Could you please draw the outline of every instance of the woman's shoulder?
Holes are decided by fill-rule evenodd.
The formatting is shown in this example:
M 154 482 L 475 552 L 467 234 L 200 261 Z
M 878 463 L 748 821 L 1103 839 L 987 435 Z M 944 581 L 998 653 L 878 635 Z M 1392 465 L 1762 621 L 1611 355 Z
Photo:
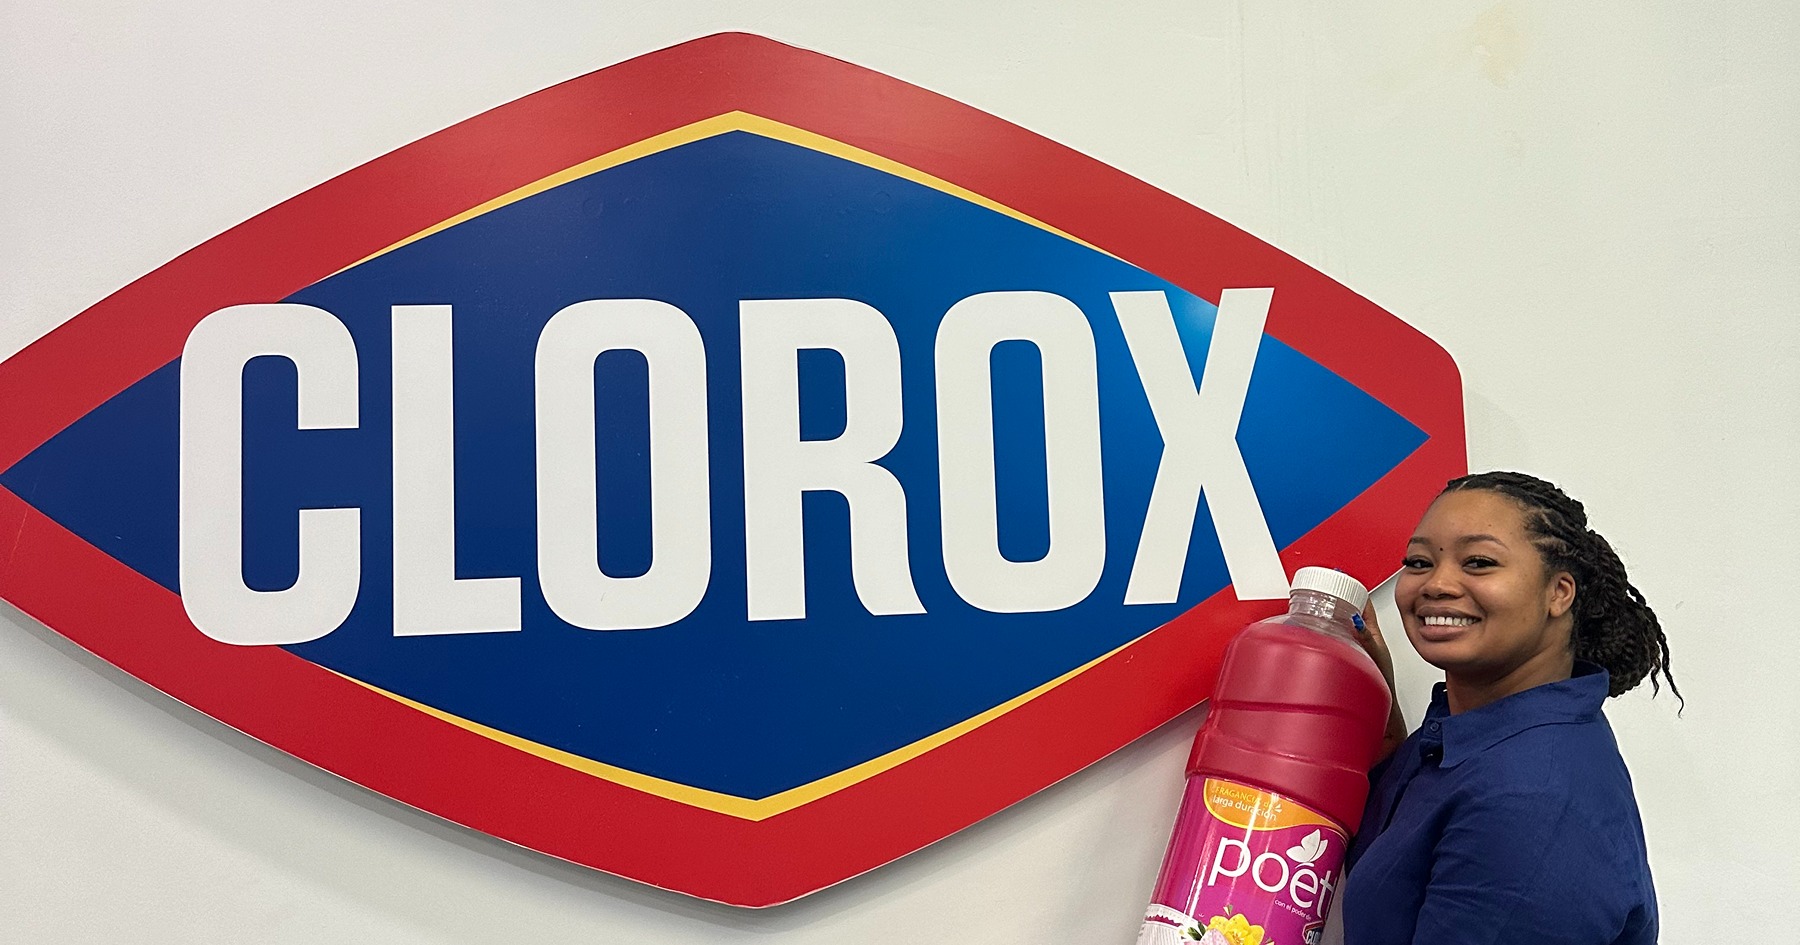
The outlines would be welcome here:
M 1588 720 L 1539 725 L 1516 731 L 1485 745 L 1469 746 L 1462 750 L 1447 738 L 1444 750 L 1444 766 L 1466 769 L 1466 776 L 1477 776 L 1492 787 L 1495 781 L 1525 794 L 1568 793 L 1588 797 L 1597 787 L 1612 786 L 1630 792 L 1629 773 L 1611 729 L 1602 715 Z
M 1527 772 L 1534 779 L 1548 779 L 1547 788 L 1564 787 L 1570 778 L 1578 783 L 1596 777 L 1625 778 L 1625 766 L 1602 708 L 1608 686 L 1604 672 L 1593 666 L 1589 670 L 1567 680 L 1530 689 L 1461 714 L 1445 714 L 1435 721 L 1427 719 L 1427 727 L 1442 723 L 1437 730 L 1443 741 L 1443 765 L 1448 768 L 1467 763 L 1489 773 Z
M 1642 824 L 1629 773 L 1609 726 L 1602 715 L 1588 722 L 1538 726 L 1523 730 L 1459 761 L 1453 774 L 1457 784 L 1449 805 L 1467 815 L 1486 810 L 1500 817 L 1527 817 L 1537 821 L 1559 821 L 1567 827 L 1577 827 L 1591 840 L 1606 837 L 1621 859 L 1636 860 L 1644 855 Z

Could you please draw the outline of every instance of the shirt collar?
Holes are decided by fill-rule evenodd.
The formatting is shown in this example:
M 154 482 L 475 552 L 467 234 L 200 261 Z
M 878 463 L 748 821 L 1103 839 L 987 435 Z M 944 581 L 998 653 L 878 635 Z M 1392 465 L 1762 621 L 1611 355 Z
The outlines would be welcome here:
M 1577 660 L 1571 678 L 1541 685 L 1467 712 L 1450 715 L 1444 683 L 1436 684 L 1423 726 L 1428 734 L 1441 736 L 1442 755 L 1439 766 L 1447 769 L 1521 732 L 1543 725 L 1585 722 L 1598 717 L 1610 687 L 1608 672 L 1596 664 Z

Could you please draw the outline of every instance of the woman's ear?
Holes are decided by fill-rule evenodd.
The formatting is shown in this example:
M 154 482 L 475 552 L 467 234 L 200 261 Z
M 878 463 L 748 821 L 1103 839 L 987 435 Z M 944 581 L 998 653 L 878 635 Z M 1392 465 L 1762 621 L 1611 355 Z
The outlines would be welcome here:
M 1571 611 L 1577 593 L 1576 582 L 1571 574 L 1565 571 L 1561 571 L 1551 576 L 1549 587 L 1548 612 L 1551 618 L 1560 618 Z

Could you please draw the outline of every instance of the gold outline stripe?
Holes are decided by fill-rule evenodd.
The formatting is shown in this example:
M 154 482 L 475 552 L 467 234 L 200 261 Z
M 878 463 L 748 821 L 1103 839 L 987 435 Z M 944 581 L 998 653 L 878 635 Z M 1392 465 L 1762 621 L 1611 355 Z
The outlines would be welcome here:
M 813 802 L 887 771 L 943 745 L 1035 699 L 1101 663 L 1137 641 L 1133 640 L 1053 679 L 984 712 L 904 746 L 824 778 L 757 800 L 691 786 L 596 761 L 457 716 L 334 670 L 327 671 L 367 689 L 440 720 L 519 750 L 580 772 L 687 805 L 751 821 L 760 821 Z
M 1073 235 L 967 189 L 895 161 L 812 132 L 743 111 L 732 111 L 647 138 L 591 159 L 501 195 L 414 234 L 347 266 L 346 270 L 454 226 L 558 186 L 654 154 L 700 140 L 735 131 L 744 131 L 828 154 L 918 183 L 1028 224 L 1098 252 L 1105 251 Z

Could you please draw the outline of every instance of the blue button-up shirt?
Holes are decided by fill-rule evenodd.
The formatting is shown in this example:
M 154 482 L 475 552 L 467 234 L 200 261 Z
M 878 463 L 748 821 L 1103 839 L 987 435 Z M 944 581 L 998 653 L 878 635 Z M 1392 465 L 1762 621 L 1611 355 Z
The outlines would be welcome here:
M 1351 866 L 1342 901 L 1345 945 L 1488 945 L 1492 943 L 1568 943 L 1572 945 L 1655 945 L 1659 922 L 1641 822 L 1628 774 L 1601 707 L 1608 690 L 1608 674 L 1598 666 L 1578 661 L 1573 678 L 1537 687 L 1453 716 L 1440 683 L 1422 725 L 1372 777 L 1376 780 L 1349 861 Z

